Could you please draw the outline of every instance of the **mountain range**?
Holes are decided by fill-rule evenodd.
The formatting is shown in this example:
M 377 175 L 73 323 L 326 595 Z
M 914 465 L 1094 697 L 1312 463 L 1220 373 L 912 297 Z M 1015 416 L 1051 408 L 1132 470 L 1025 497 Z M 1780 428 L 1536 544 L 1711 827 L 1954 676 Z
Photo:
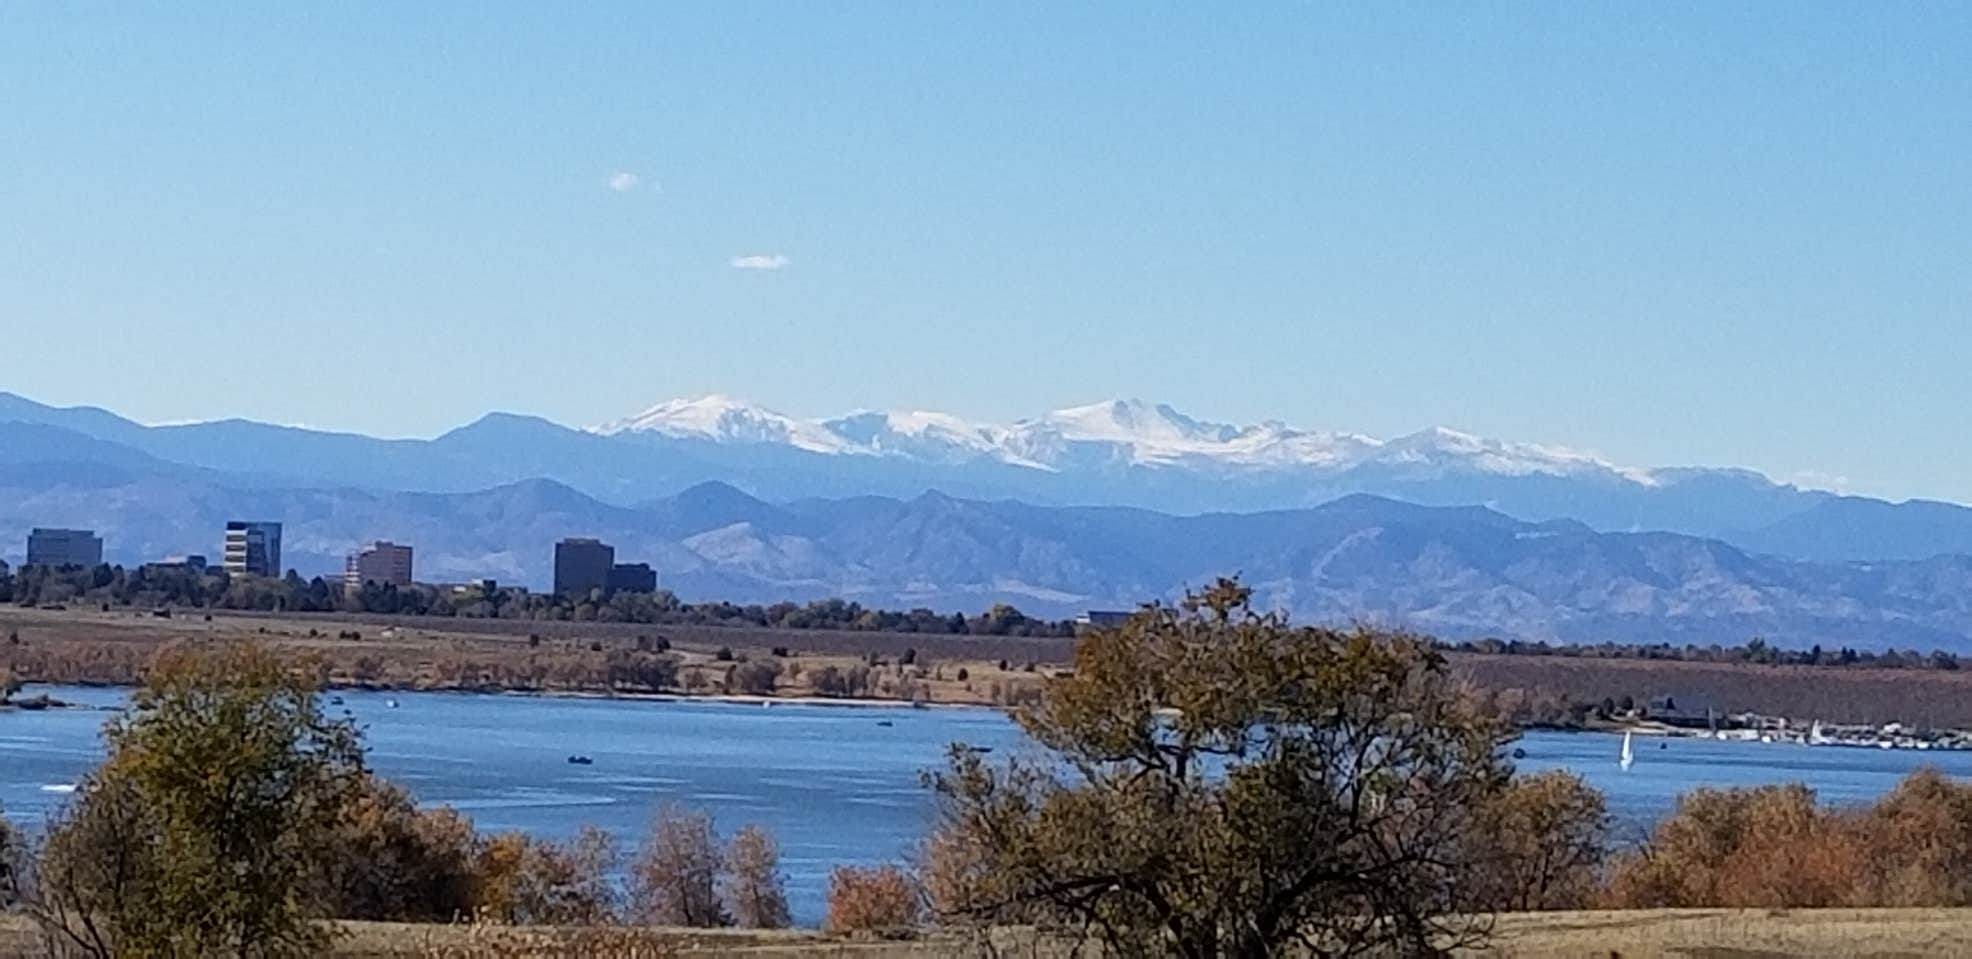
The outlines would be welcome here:
M 30 525 L 80 525 L 104 532 L 110 558 L 126 562 L 215 549 L 226 518 L 283 520 L 289 566 L 330 573 L 353 544 L 376 537 L 416 544 L 421 579 L 488 577 L 544 585 L 555 538 L 600 534 L 627 560 L 651 561 L 665 585 L 689 597 L 763 601 L 843 595 L 869 603 L 973 610 L 1000 600 L 1048 616 L 1167 597 L 1220 573 L 1241 572 L 1269 604 L 1321 619 L 1371 618 L 1457 636 L 1740 642 L 1757 632 L 1777 641 L 1960 648 L 1972 639 L 1972 508 L 1933 502 L 1892 503 L 1782 485 L 1745 469 L 1624 467 L 1578 452 L 1434 429 L 1388 440 L 1267 423 L 1243 426 L 1199 420 L 1162 405 L 1116 400 L 996 426 L 933 413 L 864 413 L 805 421 L 721 396 L 672 401 L 588 430 L 497 412 L 432 439 L 389 440 L 235 420 L 150 427 L 95 408 L 56 408 L 0 392 L 0 555 L 11 555 Z

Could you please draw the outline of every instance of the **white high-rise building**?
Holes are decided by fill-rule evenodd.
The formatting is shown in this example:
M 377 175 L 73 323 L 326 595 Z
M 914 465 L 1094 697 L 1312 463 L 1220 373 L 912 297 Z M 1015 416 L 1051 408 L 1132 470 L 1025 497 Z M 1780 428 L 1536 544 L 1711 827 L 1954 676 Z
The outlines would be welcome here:
M 223 567 L 228 574 L 277 577 L 282 575 L 281 554 L 282 524 L 278 522 L 250 521 L 231 521 L 226 526 L 223 556 Z

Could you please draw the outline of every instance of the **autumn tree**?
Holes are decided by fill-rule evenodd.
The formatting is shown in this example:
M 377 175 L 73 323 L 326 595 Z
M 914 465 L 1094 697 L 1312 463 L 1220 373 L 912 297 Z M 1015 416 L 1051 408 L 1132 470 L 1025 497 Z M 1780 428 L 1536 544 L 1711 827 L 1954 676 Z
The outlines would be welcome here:
M 653 818 L 651 830 L 630 868 L 633 910 L 641 921 L 659 925 L 694 927 L 716 927 L 730 924 L 730 919 L 720 901 L 717 885 L 724 854 L 713 830 L 711 819 L 707 814 L 668 803 L 661 805 Z
M 328 933 L 308 887 L 344 804 L 361 771 L 361 749 L 352 724 L 326 718 L 317 705 L 315 679 L 250 644 L 208 650 L 174 649 L 162 654 L 126 712 L 105 727 L 110 756 L 85 782 L 49 838 L 38 910 L 54 938 L 78 950 L 95 954 L 303 956 L 321 953 Z
M 316 897 L 326 914 L 343 919 L 448 922 L 472 916 L 475 911 L 477 842 L 471 821 L 447 806 L 421 811 L 402 788 L 372 776 L 364 776 L 340 812 L 332 830 L 329 852 L 316 868 Z
M 1877 906 L 1972 906 L 1972 786 L 1952 780 L 1934 768 L 1922 768 L 1910 774 L 1893 790 L 1876 801 L 1868 810 L 1851 818 L 1866 850 L 1863 881 L 1869 886 L 1858 904 Z
M 721 878 L 722 898 L 735 925 L 747 928 L 787 928 L 791 920 L 785 892 L 785 879 L 780 870 L 778 845 L 772 835 L 758 825 L 748 825 L 736 833 L 726 847 L 725 872 Z
M 827 929 L 838 932 L 898 932 L 918 926 L 923 912 L 918 888 L 910 873 L 893 863 L 871 867 L 842 866 L 831 872 L 827 892 L 827 913 L 824 924 Z
M 1867 904 L 1857 894 L 1859 879 L 1867 875 L 1868 852 L 1846 814 L 1818 807 L 1813 790 L 1799 783 L 1728 789 L 1699 788 L 1681 796 L 1673 813 L 1657 825 L 1641 848 L 1619 858 L 1613 866 L 1607 894 L 1611 905 L 1626 908 L 1720 907 L 1818 907 Z
M 1471 900 L 1477 906 L 1502 912 L 1586 908 L 1596 892 L 1607 847 L 1610 821 L 1603 796 L 1574 773 L 1553 771 L 1514 781 L 1482 804 L 1462 840 L 1462 858 Z
M 25 844 L 21 837 L 4 815 L 4 810 L 0 810 L 0 911 L 14 905 L 18 897 L 26 854 Z
M 1117 628 L 1092 631 L 1078 646 L 1072 673 L 1049 681 L 1039 704 L 1018 712 L 1020 725 L 1050 756 L 991 765 L 977 751 L 955 747 L 947 769 L 930 778 L 941 802 L 938 844 L 957 862 L 935 895 L 975 922 L 1051 920 L 1122 956 L 1269 956 L 1292 947 L 1314 957 L 1382 951 L 1431 955 L 1483 938 L 1484 920 L 1471 914 L 1462 872 L 1463 837 L 1479 809 L 1504 787 L 1510 773 L 1498 755 L 1504 732 L 1473 709 L 1428 641 L 1405 635 L 1292 627 L 1279 615 L 1254 611 L 1246 586 L 1223 580 L 1175 608 L 1151 607 Z
M 615 844 L 607 832 L 585 825 L 570 842 L 557 842 L 512 831 L 492 836 L 479 846 L 474 867 L 475 885 L 474 896 L 480 918 L 492 922 L 519 925 L 568 925 L 589 926 L 609 923 L 616 918 L 617 893 L 608 876 L 618 861 Z

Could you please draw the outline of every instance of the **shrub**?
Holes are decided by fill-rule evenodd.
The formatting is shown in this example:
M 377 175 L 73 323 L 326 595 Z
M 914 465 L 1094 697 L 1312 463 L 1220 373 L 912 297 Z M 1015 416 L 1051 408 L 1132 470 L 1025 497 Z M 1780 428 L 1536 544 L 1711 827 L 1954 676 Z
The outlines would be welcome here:
M 18 898 L 26 854 L 25 842 L 4 816 L 4 810 L 0 810 L 0 910 L 4 910 L 14 905 Z
M 355 796 L 344 806 L 317 877 L 321 887 L 316 895 L 324 913 L 335 918 L 424 922 L 450 922 L 473 915 L 477 906 L 475 864 L 477 841 L 470 821 L 448 807 L 420 811 L 402 788 L 365 774 Z
M 729 925 L 730 919 L 720 904 L 716 888 L 723 852 L 714 834 L 709 816 L 699 811 L 689 811 L 672 803 L 660 806 L 653 820 L 651 831 L 630 867 L 632 912 L 640 921 L 657 925 L 705 928 Z
M 715 654 L 715 660 L 721 662 L 730 662 L 734 660 L 734 653 L 730 646 L 720 646 Z
M 729 691 L 735 691 L 751 695 L 772 695 L 776 688 L 776 682 L 782 671 L 780 664 L 772 661 L 762 661 L 743 664 L 734 669 L 729 681 Z
M 1473 903 L 1482 909 L 1509 911 L 1576 909 L 1587 907 L 1595 892 L 1607 841 L 1609 821 L 1603 796 L 1572 773 L 1554 771 L 1516 780 L 1480 806 L 1474 822 L 1464 833 L 1461 853 L 1471 882 Z
M 1673 814 L 1657 826 L 1644 848 L 1617 859 L 1606 894 L 1611 904 L 1624 908 L 1713 907 L 1816 907 L 1863 904 L 1857 880 L 1864 875 L 1865 852 L 1846 816 L 1817 807 L 1813 791 L 1802 784 L 1718 790 L 1702 787 L 1681 797 Z
M 570 843 L 558 843 L 512 832 L 495 835 L 481 845 L 475 866 L 477 914 L 500 923 L 527 925 L 600 925 L 615 919 L 616 891 L 607 876 L 617 860 L 614 843 L 606 833 L 586 825 Z
M 1875 906 L 1972 906 L 1972 786 L 1954 782 L 1936 770 L 1927 768 L 1914 772 L 1853 821 L 1866 852 L 1867 904 Z
M 733 838 L 726 849 L 726 870 L 722 883 L 722 898 L 735 924 L 748 928 L 785 928 L 791 922 L 784 886 L 784 877 L 780 872 L 778 846 L 771 834 L 760 827 L 751 825 L 741 829 Z
M 917 885 L 906 871 L 894 864 L 872 867 L 839 866 L 831 873 L 828 888 L 825 927 L 831 931 L 897 933 L 915 928 L 921 922 L 921 906 Z

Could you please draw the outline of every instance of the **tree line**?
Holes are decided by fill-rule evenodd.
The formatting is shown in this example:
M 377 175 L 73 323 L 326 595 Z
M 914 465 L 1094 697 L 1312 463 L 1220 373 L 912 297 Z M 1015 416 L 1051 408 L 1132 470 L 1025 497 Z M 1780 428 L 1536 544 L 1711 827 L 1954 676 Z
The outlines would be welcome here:
M 267 612 L 352 613 L 540 621 L 560 621 L 962 635 L 1070 638 L 1081 628 L 1075 620 L 1030 617 L 1011 605 L 997 604 L 978 614 L 940 613 L 930 609 L 886 610 L 835 597 L 806 603 L 738 604 L 727 602 L 688 603 L 665 589 L 649 593 L 594 591 L 584 596 L 559 596 L 508 586 L 469 584 L 456 590 L 417 583 L 405 588 L 372 582 L 355 591 L 322 577 L 304 579 L 292 570 L 280 578 L 233 576 L 218 567 L 194 569 L 172 564 L 17 567 L 0 562 L 0 602 L 25 606 L 103 604 L 122 607 L 212 609 Z M 1438 644 L 1447 651 L 1485 655 L 1859 668 L 1959 670 L 1959 655 L 1945 650 L 1826 648 L 1818 643 L 1804 649 L 1789 649 L 1755 636 L 1742 645 L 1601 642 L 1564 644 L 1493 637 Z
M 354 613 L 495 619 L 867 631 L 984 636 L 1073 637 L 1076 622 L 1029 617 L 1011 605 L 997 604 L 978 614 L 941 613 L 925 608 L 901 611 L 870 608 L 856 602 L 833 598 L 806 603 L 738 604 L 727 602 L 687 603 L 670 592 L 593 591 L 584 596 L 560 596 L 508 586 L 469 584 L 456 590 L 417 583 L 405 588 L 370 581 L 355 591 L 321 577 L 305 579 L 292 570 L 280 578 L 232 575 L 219 567 L 189 568 L 175 564 L 148 564 L 132 568 L 109 564 L 59 567 L 33 565 L 11 568 L 0 562 L 0 602 L 26 606 L 93 604 L 154 609 L 177 608 L 310 613 Z
M 1443 644 L 1450 651 L 1487 655 L 1743 664 L 1791 666 L 1958 670 L 1961 662 L 1956 654 L 1940 649 L 1924 654 L 1915 649 L 1874 651 L 1843 646 L 1829 651 L 1817 642 L 1806 649 L 1789 649 L 1774 645 L 1759 636 L 1737 646 L 1655 643 L 1633 643 L 1553 644 L 1543 641 L 1508 640 L 1491 638 Z

